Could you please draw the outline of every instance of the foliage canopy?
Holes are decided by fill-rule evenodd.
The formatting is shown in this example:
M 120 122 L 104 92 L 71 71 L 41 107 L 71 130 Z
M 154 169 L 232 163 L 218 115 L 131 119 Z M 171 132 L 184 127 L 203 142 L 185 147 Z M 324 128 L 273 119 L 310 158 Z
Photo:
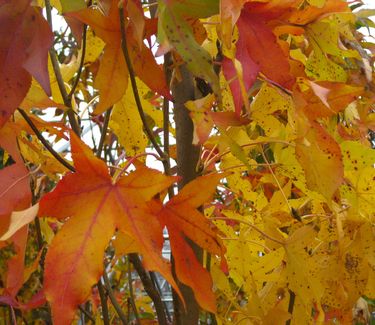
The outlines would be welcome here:
M 161 0 L 144 3 L 138 0 L 0 0 L 0 301 L 4 306 L 0 316 L 4 322 L 50 322 L 67 325 L 77 320 L 104 324 L 133 321 L 138 324 L 167 323 L 169 315 L 153 272 L 158 272 L 172 286 L 174 300 L 191 307 L 181 283 L 190 287 L 200 308 L 200 321 L 221 324 L 309 324 L 352 323 L 352 309 L 359 297 L 375 298 L 375 243 L 374 239 L 375 153 L 373 149 L 375 125 L 374 45 L 359 32 L 360 27 L 375 27 L 369 18 L 375 11 L 362 8 L 362 1 L 321 0 Z M 168 241 L 173 255 L 172 261 L 163 257 L 162 248 Z M 67 28 L 52 31 L 52 25 L 64 18 Z M 183 165 L 193 165 L 194 178 L 187 178 Z M 198 151 L 197 162 L 183 150 Z M 191 118 L 178 118 L 179 110 Z M 161 161 L 159 170 L 153 169 Z

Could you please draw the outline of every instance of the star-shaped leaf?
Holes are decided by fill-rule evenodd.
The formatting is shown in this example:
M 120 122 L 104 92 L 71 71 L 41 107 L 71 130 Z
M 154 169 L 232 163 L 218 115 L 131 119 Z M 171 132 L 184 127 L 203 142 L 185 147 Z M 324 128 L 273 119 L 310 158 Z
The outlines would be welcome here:
M 161 256 L 161 251 L 163 243 L 162 228 L 157 216 L 153 215 L 150 206 L 153 196 L 170 186 L 176 178 L 165 176 L 159 172 L 139 165 L 136 171 L 121 177 L 117 181 L 112 179 L 104 162 L 95 157 L 89 148 L 72 134 L 71 138 L 72 154 L 76 172 L 67 174 L 58 184 L 55 190 L 43 197 L 40 203 L 40 215 L 56 217 L 60 220 L 67 220 L 52 242 L 47 254 L 45 264 L 45 291 L 47 300 L 51 303 L 53 318 L 63 324 L 67 324 L 72 321 L 76 307 L 87 299 L 93 285 L 97 282 L 103 271 L 103 252 L 114 233 L 117 229 L 133 237 L 143 256 L 143 261 L 147 269 L 158 271 L 176 288 L 169 265 Z

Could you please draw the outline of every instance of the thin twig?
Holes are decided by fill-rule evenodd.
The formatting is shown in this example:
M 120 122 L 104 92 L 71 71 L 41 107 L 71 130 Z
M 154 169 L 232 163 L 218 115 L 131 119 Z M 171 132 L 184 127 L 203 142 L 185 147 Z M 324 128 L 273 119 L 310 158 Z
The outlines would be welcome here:
M 38 248 L 40 251 L 43 247 L 43 240 L 41 228 L 39 218 L 35 218 L 34 222 L 36 230 L 36 234 L 37 240 Z
M 250 240 L 242 240 L 242 241 L 256 245 L 260 246 L 260 247 L 264 248 L 265 252 L 267 253 L 271 252 L 271 249 L 270 249 L 265 245 L 256 241 Z M 225 240 L 232 241 L 238 241 L 242 239 L 237 238 L 221 238 L 224 242 Z
M 121 306 L 118 302 L 115 296 L 110 283 L 107 273 L 104 270 L 103 274 L 103 278 L 105 287 L 108 295 L 115 310 L 121 321 L 124 325 L 127 324 L 127 320 L 126 316 L 123 311 Z
M 153 282 L 155 287 L 160 295 L 162 295 L 161 289 L 156 277 L 155 272 L 151 271 L 149 273 L 150 277 Z M 172 322 L 172 318 L 168 309 L 167 304 L 166 302 L 162 300 L 164 307 L 164 308 L 166 315 L 167 318 L 170 323 Z
M 130 298 L 130 303 L 132 307 L 134 314 L 136 322 L 139 325 L 141 324 L 137 308 L 135 302 L 132 280 L 131 269 L 130 261 L 128 259 L 128 282 Z
M 164 306 L 159 293 L 154 286 L 148 274 L 144 268 L 140 260 L 138 255 L 134 253 L 128 255 L 130 261 L 133 265 L 137 272 L 141 280 L 145 290 L 148 295 L 152 300 L 154 304 L 158 319 L 158 325 L 166 325 L 168 324 L 165 313 Z
M 97 157 L 100 157 L 102 152 L 105 139 L 109 123 L 110 117 L 112 111 L 112 107 L 110 107 L 106 112 L 102 130 L 100 139 L 98 147 L 96 154 Z
M 86 40 L 87 32 L 87 26 L 85 23 L 83 27 L 82 40 L 82 48 L 80 64 L 78 69 L 76 78 L 75 79 L 72 87 L 68 95 L 68 98 L 71 103 L 72 98 L 77 87 L 79 83 L 80 78 L 84 65 L 85 58 L 86 52 L 86 48 L 87 38 Z
M 264 237 L 279 244 L 283 246 L 285 245 L 285 243 L 277 239 L 272 237 L 264 232 L 256 226 L 246 221 L 237 219 L 236 218 L 220 217 L 213 217 L 209 219 L 211 220 L 215 220 L 232 221 L 236 221 L 240 223 L 242 223 L 252 228 L 258 232 Z
M 101 303 L 103 320 L 104 325 L 110 325 L 109 311 L 108 310 L 107 299 L 104 288 L 101 282 L 101 280 L 99 280 L 97 284 L 98 289 Z
M 59 89 L 65 105 L 68 109 L 67 113 L 70 125 L 75 133 L 79 136 L 81 132 L 80 128 L 76 119 L 75 112 L 73 111 L 71 101 L 66 90 L 63 78 L 61 72 L 58 60 L 53 45 L 49 51 L 49 53 L 54 72 Z M 49 0 L 45 0 L 45 3 L 47 20 L 50 26 L 51 30 L 53 30 L 52 17 L 52 8 Z
M 264 160 L 268 166 L 268 168 L 274 179 L 281 193 L 288 208 L 291 213 L 292 211 L 292 209 L 290 205 L 287 197 L 279 181 L 270 165 L 270 164 L 265 154 L 264 149 L 262 144 L 261 149 L 261 153 Z
M 135 74 L 132 63 L 130 57 L 127 45 L 127 41 L 125 29 L 125 20 L 122 5 L 119 9 L 121 32 L 121 41 L 122 39 L 121 45 L 124 56 L 127 66 L 131 83 L 133 93 L 137 108 L 144 127 L 146 133 L 150 141 L 161 158 L 164 160 L 166 159 L 165 155 L 162 149 L 161 149 L 154 136 L 151 129 L 149 127 L 142 105 L 136 82 Z
M 58 161 L 65 167 L 70 170 L 70 171 L 75 172 L 75 168 L 68 162 L 57 153 L 48 142 L 42 135 L 38 129 L 29 117 L 22 109 L 18 108 L 18 110 L 22 116 L 34 132 L 37 137 L 42 143 L 45 147 L 56 159 Z
M 266 139 L 268 140 L 253 141 L 253 142 L 242 145 L 239 146 L 242 148 L 244 148 L 254 146 L 271 143 L 286 144 L 284 145 L 295 147 L 295 144 L 284 140 L 274 139 Z M 218 154 L 214 156 L 208 161 L 207 160 L 206 164 L 209 165 L 216 160 L 218 160 L 222 158 L 224 156 L 231 153 L 231 150 L 226 150 L 228 151 L 224 151 L 222 154 Z
M 9 306 L 10 312 L 11 323 L 14 325 L 17 325 L 17 320 L 14 310 L 15 309 L 11 306 Z
M 94 323 L 92 324 L 95 324 L 95 320 L 91 314 L 84 308 L 81 306 L 79 306 L 79 310 L 91 321 Z

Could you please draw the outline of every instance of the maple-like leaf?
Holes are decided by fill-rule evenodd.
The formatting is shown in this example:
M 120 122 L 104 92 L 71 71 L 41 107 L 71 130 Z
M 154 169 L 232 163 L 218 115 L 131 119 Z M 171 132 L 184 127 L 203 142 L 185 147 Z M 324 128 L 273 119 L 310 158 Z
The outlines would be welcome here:
M 303 89 L 303 93 L 295 93 L 295 97 L 297 98 L 298 106 L 303 109 L 304 113 L 309 119 L 313 120 L 324 117 L 330 117 L 344 110 L 346 107 L 363 93 L 363 87 L 356 87 L 340 83 L 324 82 L 315 83 L 310 81 L 300 80 L 298 82 Z
M 189 101 L 185 103 L 186 108 L 190 111 L 190 115 L 194 124 L 194 134 L 193 143 L 196 144 L 198 143 L 203 144 L 208 139 L 214 125 L 225 128 L 231 126 L 238 126 L 248 124 L 249 120 L 245 118 L 239 116 L 234 112 L 215 112 L 211 110 L 213 103 L 215 99 L 213 93 L 203 98 L 198 99 L 194 101 Z
M 43 17 L 39 8 L 30 5 L 30 0 L 5 0 L 0 3 L 0 91 L 1 95 L 0 99 L 0 127 L 3 126 L 10 116 L 22 101 L 26 95 L 31 85 L 31 74 L 42 86 L 48 95 L 51 93 L 47 66 L 47 59 L 48 51 L 53 41 L 53 35 L 48 24 Z
M 220 92 L 219 79 L 213 68 L 212 64 L 213 60 L 209 53 L 201 46 L 196 41 L 191 27 L 184 17 L 190 12 L 194 12 L 193 17 L 205 17 L 206 14 L 218 11 L 218 1 L 213 1 L 203 2 L 193 1 L 194 6 L 190 7 L 190 2 L 178 1 L 165 1 L 159 0 L 159 14 L 158 37 L 161 44 L 167 47 L 173 46 L 185 62 L 190 71 L 197 77 L 207 80 L 210 84 L 217 97 L 220 98 Z M 213 8 L 208 5 L 214 5 Z
M 314 122 L 306 132 L 303 138 L 299 139 L 296 145 L 296 154 L 299 161 L 304 170 L 308 187 L 320 193 L 330 201 L 335 192 L 343 181 L 343 167 L 341 150 L 337 143 L 318 123 Z
M 87 299 L 90 293 L 91 287 L 97 282 L 103 271 L 103 253 L 116 228 L 133 237 L 143 256 L 144 264 L 148 269 L 158 271 L 178 290 L 171 274 L 169 265 L 161 258 L 161 252 L 163 241 L 162 228 L 157 216 L 153 215 L 148 203 L 154 195 L 165 189 L 174 182 L 175 178 L 166 176 L 154 170 L 139 166 L 136 171 L 115 181 L 110 176 L 104 162 L 95 157 L 89 148 L 72 134 L 71 136 L 72 154 L 76 172 L 67 174 L 58 184 L 55 190 L 43 197 L 40 203 L 40 215 L 46 215 L 55 217 L 61 220 L 68 219 L 53 240 L 46 256 L 45 269 L 45 291 L 47 299 L 51 303 L 54 320 L 62 324 L 67 324 L 72 321 L 76 307 Z
M 260 71 L 267 78 L 285 88 L 291 88 L 294 82 L 294 78 L 290 72 L 290 67 L 288 59 L 281 47 L 277 42 L 277 39 L 272 30 L 267 24 L 267 18 L 263 12 L 255 14 L 252 11 L 254 5 L 252 3 L 245 5 L 237 22 L 239 34 L 239 38 L 236 44 L 236 59 L 242 63 L 243 71 L 243 81 L 246 92 L 248 91 L 254 83 Z M 240 114 L 244 99 L 241 93 L 239 81 L 236 80 L 230 84 L 237 114 Z M 228 81 L 236 76 L 234 65 L 228 59 L 224 59 L 223 70 L 225 76 Z
M 182 282 L 192 288 L 198 302 L 203 308 L 212 312 L 216 312 L 216 300 L 212 290 L 212 280 L 209 273 L 198 261 L 192 249 L 186 240 L 188 238 L 210 253 L 224 258 L 225 249 L 218 235 L 218 231 L 214 229 L 213 225 L 197 208 L 210 199 L 220 179 L 226 175 L 220 174 L 212 174 L 200 177 L 189 183 L 173 198 L 163 207 L 159 213 L 162 222 L 168 229 L 172 251 L 174 258 L 177 278 Z
M 10 216 L 13 211 L 27 209 L 30 205 L 31 201 L 31 197 L 29 173 L 23 162 L 22 158 L 19 152 L 16 136 L 17 132 L 15 132 L 18 126 L 14 123 L 8 122 L 0 131 L 0 147 L 8 153 L 14 162 L 14 163 L 0 170 L 0 198 L 1 202 L 0 209 L 0 234 L 2 235 L 9 228 Z
M 17 125 L 8 121 L 0 131 L 0 147 L 8 153 L 12 159 L 14 163 L 0 170 L 0 198 L 1 202 L 0 209 L 0 235 L 5 237 L 0 240 L 6 240 L 13 243 L 16 254 L 6 261 L 7 267 L 7 273 L 5 277 L 5 289 L 4 293 L 9 297 L 14 298 L 23 284 L 25 251 L 28 235 L 28 228 L 24 225 L 12 231 L 13 223 L 12 212 L 27 209 L 31 204 L 31 194 L 29 173 L 23 162 L 22 158 L 19 152 L 16 135 Z
M 120 101 L 125 93 L 128 83 L 128 71 L 121 47 L 121 34 L 118 1 L 112 0 L 108 15 L 104 15 L 98 8 L 90 8 L 74 12 L 70 12 L 66 14 L 69 17 L 73 17 L 90 26 L 95 32 L 106 44 L 98 73 L 95 80 L 95 85 L 98 89 L 100 94 L 100 101 L 94 113 L 100 114 L 114 104 Z M 164 74 L 160 65 L 157 64 L 151 50 L 144 43 L 140 44 L 137 39 L 139 36 L 139 32 L 130 26 L 126 30 L 129 54 L 133 63 L 135 72 L 140 79 L 154 91 L 170 99 L 171 98 Z M 126 18 L 127 14 L 125 11 L 124 15 Z

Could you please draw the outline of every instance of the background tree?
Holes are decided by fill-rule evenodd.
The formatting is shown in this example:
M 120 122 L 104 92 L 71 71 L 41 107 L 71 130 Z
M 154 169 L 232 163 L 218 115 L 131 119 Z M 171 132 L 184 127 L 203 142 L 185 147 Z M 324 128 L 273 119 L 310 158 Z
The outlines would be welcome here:
M 144 3 L 137 0 L 45 0 L 1 0 L 0 5 L 0 264 L 1 274 L 0 317 L 4 323 L 27 323 L 168 324 L 294 324 L 367 323 L 374 304 L 374 251 L 375 153 L 373 149 L 374 119 L 373 44 L 358 31 L 362 27 L 372 28 L 374 11 L 362 8 L 362 1 L 320 0 L 161 0 Z M 172 307 L 165 298 L 169 290 L 173 291 Z M 164 278 L 171 287 L 162 286 Z

